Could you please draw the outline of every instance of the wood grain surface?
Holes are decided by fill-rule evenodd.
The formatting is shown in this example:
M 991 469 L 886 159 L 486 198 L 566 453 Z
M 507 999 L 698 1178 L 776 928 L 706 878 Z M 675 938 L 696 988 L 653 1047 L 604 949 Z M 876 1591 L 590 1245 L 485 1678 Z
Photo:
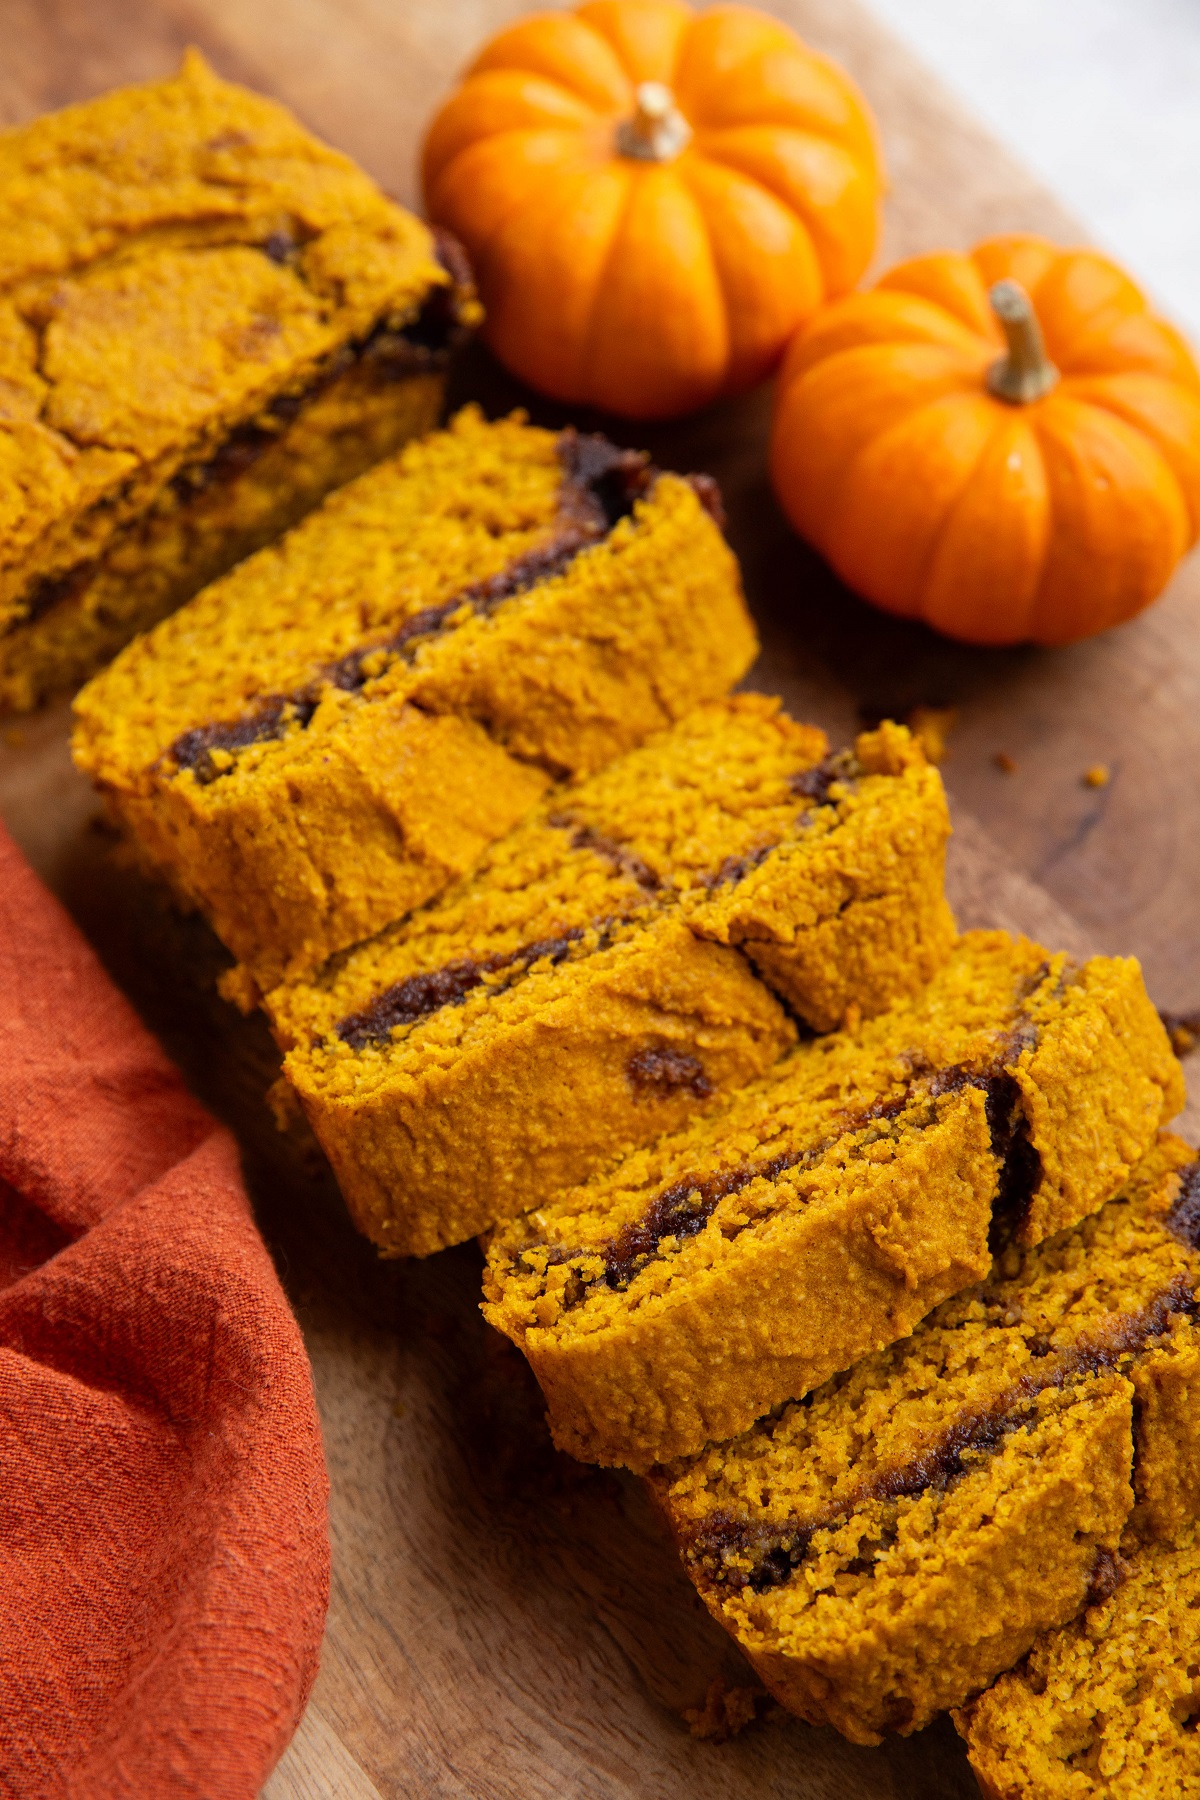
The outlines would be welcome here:
M 725 1744 L 695 1740 L 680 1718 L 716 1680 L 749 1686 L 746 1665 L 701 1609 L 637 1483 L 576 1466 L 552 1451 L 523 1360 L 478 1317 L 479 1254 L 470 1246 L 417 1265 L 383 1265 L 352 1231 L 318 1151 L 273 1132 L 261 1100 L 277 1062 L 262 1023 L 237 1020 L 212 993 L 221 954 L 200 924 L 178 919 L 119 865 L 67 754 L 68 710 L 61 705 L 0 731 L 0 813 L 207 1102 L 238 1131 L 261 1223 L 305 1330 L 322 1410 L 333 1491 L 334 1588 L 321 1674 L 302 1730 L 265 1790 L 269 1800 L 523 1800 L 694 1795 L 700 1800 L 950 1800 L 975 1791 L 959 1745 L 946 1724 L 870 1752 L 761 1707 L 757 1723 Z M 770 396 L 760 393 L 678 425 L 643 432 L 598 419 L 621 441 L 645 443 L 664 463 L 719 475 L 765 648 L 751 680 L 845 740 L 861 717 L 930 703 L 958 708 L 945 773 L 957 816 L 950 885 L 962 921 L 1025 928 L 1057 945 L 1138 953 L 1158 1004 L 1177 1010 L 1200 1008 L 1200 567 L 1193 560 L 1150 614 L 1096 642 L 1063 651 L 972 652 L 874 614 L 845 591 L 784 527 L 767 488 L 762 454 Z M 12 123 L 114 84 L 172 70 L 185 43 L 197 42 L 221 71 L 286 99 L 316 130 L 359 157 L 390 191 L 415 205 L 415 151 L 426 115 L 473 45 L 521 7 L 518 0 L 1 0 L 0 120 Z M 1019 227 L 1077 239 L 1071 221 L 852 0 L 779 0 L 773 9 L 852 69 L 880 118 L 892 180 L 885 259 Z M 457 375 L 457 395 L 556 422 L 563 414 L 521 391 L 478 349 Z M 1082 772 L 1097 761 L 1113 770 L 1107 788 L 1085 788 Z

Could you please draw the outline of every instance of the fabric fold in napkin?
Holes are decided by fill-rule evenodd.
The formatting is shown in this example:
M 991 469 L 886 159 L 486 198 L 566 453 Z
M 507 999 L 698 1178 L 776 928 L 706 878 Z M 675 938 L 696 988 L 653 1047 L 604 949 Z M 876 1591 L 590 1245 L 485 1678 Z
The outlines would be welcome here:
M 309 1369 L 300 1335 L 251 1216 L 232 1139 L 201 1107 L 0 827 L 0 1793 L 17 1800 L 252 1799 L 292 1735 L 314 1678 L 328 1594 L 327 1485 Z

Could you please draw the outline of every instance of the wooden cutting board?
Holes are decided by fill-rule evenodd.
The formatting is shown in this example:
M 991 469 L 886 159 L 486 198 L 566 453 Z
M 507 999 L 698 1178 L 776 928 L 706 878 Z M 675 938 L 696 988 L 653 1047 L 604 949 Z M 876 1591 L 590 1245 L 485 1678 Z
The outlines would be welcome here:
M 382 1265 L 350 1228 L 319 1152 L 275 1135 L 261 1101 L 276 1064 L 264 1027 L 236 1019 L 211 992 L 218 953 L 202 926 L 175 918 L 117 864 L 66 752 L 66 707 L 0 729 L 0 813 L 207 1102 L 239 1133 L 260 1220 L 306 1333 L 324 1422 L 331 1479 L 334 1586 L 321 1673 L 302 1730 L 265 1790 L 269 1800 L 600 1800 L 695 1795 L 698 1800 L 948 1800 L 975 1792 L 960 1745 L 944 1723 L 912 1739 L 862 1751 L 762 1706 L 756 1723 L 726 1743 L 696 1740 L 681 1719 L 715 1681 L 749 1686 L 747 1667 L 699 1606 L 636 1482 L 578 1467 L 552 1451 L 522 1359 L 478 1317 L 479 1253 L 471 1246 L 413 1266 Z M 634 431 L 598 418 L 620 440 L 647 445 L 666 466 L 706 469 L 720 477 L 765 650 L 751 680 L 844 741 L 860 716 L 937 703 L 959 709 L 944 771 L 956 811 L 950 887 L 961 921 L 1024 928 L 1057 946 L 1138 953 L 1160 1006 L 1200 1009 L 1200 566 L 1193 560 L 1150 614 L 1100 640 L 1065 651 L 973 652 L 875 614 L 846 593 L 784 527 L 765 482 L 763 452 L 769 398 L 764 392 L 676 426 Z M 426 115 L 474 44 L 522 8 L 520 0 L 1 0 L 0 120 L 11 123 L 114 84 L 169 72 L 186 42 L 198 43 L 222 72 L 281 96 L 328 139 L 351 151 L 398 197 L 416 205 L 415 150 Z M 774 9 L 858 77 L 881 122 L 892 182 L 884 260 L 1013 228 L 1079 239 L 1073 223 L 852 0 L 778 0 Z M 548 424 L 564 415 L 520 390 L 478 350 L 457 377 L 457 399 L 478 398 L 493 412 L 521 402 Z M 1086 788 L 1082 772 L 1101 761 L 1113 772 L 1107 788 Z

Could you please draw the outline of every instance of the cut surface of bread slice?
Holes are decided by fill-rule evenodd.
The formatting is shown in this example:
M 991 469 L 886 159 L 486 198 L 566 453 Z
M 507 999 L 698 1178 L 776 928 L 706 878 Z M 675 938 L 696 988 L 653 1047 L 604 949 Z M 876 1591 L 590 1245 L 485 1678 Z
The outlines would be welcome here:
M 642 1468 L 736 1434 L 780 1401 L 800 1396 L 864 1354 L 902 1337 L 934 1306 L 987 1271 L 992 1241 L 1038 1242 L 1110 1200 L 1184 1099 L 1181 1072 L 1133 960 L 1095 958 L 1081 966 L 1000 932 L 971 932 L 925 989 L 860 1026 L 800 1044 L 774 1069 L 702 1117 L 496 1231 L 488 1250 L 484 1314 L 524 1350 L 544 1391 L 556 1443 L 584 1459 Z
M 280 542 L 249 559 L 128 650 L 78 697 L 74 751 L 147 861 L 197 904 L 261 989 L 314 967 L 435 895 L 533 807 L 556 778 L 594 770 L 734 683 L 757 648 L 734 559 L 708 509 L 709 486 L 648 469 L 644 458 L 598 439 L 531 428 L 518 416 L 490 424 L 469 407 L 452 423 L 342 488 Z
M 824 734 L 788 719 L 776 701 L 753 693 L 711 703 L 591 778 L 563 786 L 485 857 L 477 871 L 442 897 L 330 963 L 314 978 L 281 985 L 265 997 L 290 1081 L 331 1160 L 357 1222 L 388 1253 L 424 1253 L 473 1235 L 686 1119 L 770 1066 L 796 1038 L 796 1029 L 737 944 L 753 914 L 754 951 L 777 941 L 791 957 L 788 999 L 819 1022 L 833 1003 L 866 1011 L 925 980 L 948 956 L 954 928 L 941 888 L 948 822 L 941 781 L 900 726 L 863 734 L 831 783 Z
M 1076 1620 L 1038 1640 L 1021 1667 L 1001 1677 L 990 1690 L 956 1716 L 982 1793 L 990 1800 L 1195 1800 L 1200 1784 L 1200 1534 L 1194 1525 L 1174 1543 L 1162 1542 L 1141 1549 L 1124 1563 L 1120 1585 Z
M 866 1358 L 798 1403 L 787 1403 L 734 1440 L 656 1472 L 652 1481 L 695 1583 L 715 1617 L 732 1632 L 771 1691 L 794 1712 L 869 1744 L 887 1730 L 917 1730 L 943 1708 L 959 1705 L 1025 1654 L 1040 1632 L 1069 1620 L 1121 1579 L 1123 1549 L 1176 1532 L 1200 1507 L 1200 1232 L 1200 1167 L 1190 1147 L 1165 1134 L 1137 1167 L 1121 1198 L 1038 1247 L 1001 1251 L 986 1281 L 941 1305 L 906 1341 Z

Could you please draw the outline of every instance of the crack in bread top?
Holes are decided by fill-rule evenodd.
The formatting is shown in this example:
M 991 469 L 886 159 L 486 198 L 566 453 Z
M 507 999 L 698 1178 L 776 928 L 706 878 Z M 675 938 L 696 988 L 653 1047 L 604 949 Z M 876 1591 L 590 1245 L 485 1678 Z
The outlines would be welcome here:
M 300 389 L 340 344 L 363 341 L 381 323 L 398 334 L 414 328 L 409 350 L 422 358 L 437 312 L 421 313 L 433 287 L 453 286 L 425 227 L 393 203 L 349 159 L 317 142 L 280 105 L 220 79 L 192 52 L 179 75 L 52 113 L 7 133 L 0 149 L 0 342 L 5 352 L 7 403 L 17 428 L 36 426 L 24 446 L 21 504 L 10 523 L 7 566 L 0 588 L 0 627 L 62 602 L 47 585 L 77 571 L 162 494 L 184 464 L 202 464 L 280 391 Z M 102 180 L 96 173 L 95 143 L 107 144 Z
M 345 342 L 319 360 L 298 385 L 290 384 L 245 418 L 204 443 L 201 455 L 188 457 L 154 486 L 173 501 L 172 512 L 204 505 L 217 490 L 241 481 L 332 386 L 352 375 L 376 389 L 443 370 L 470 330 L 460 322 L 461 304 L 457 289 L 434 288 L 411 324 L 380 322 L 365 336 Z M 144 514 L 155 498 L 136 478 L 114 493 L 106 494 L 95 513 L 98 526 L 115 525 L 111 532 L 103 531 L 104 555 L 87 554 L 72 564 L 32 578 L 7 618 L 0 618 L 0 638 L 37 623 L 52 611 L 75 600 L 102 566 L 104 556 L 129 533 L 144 530 Z M 81 529 L 80 541 L 86 544 L 91 534 Z

